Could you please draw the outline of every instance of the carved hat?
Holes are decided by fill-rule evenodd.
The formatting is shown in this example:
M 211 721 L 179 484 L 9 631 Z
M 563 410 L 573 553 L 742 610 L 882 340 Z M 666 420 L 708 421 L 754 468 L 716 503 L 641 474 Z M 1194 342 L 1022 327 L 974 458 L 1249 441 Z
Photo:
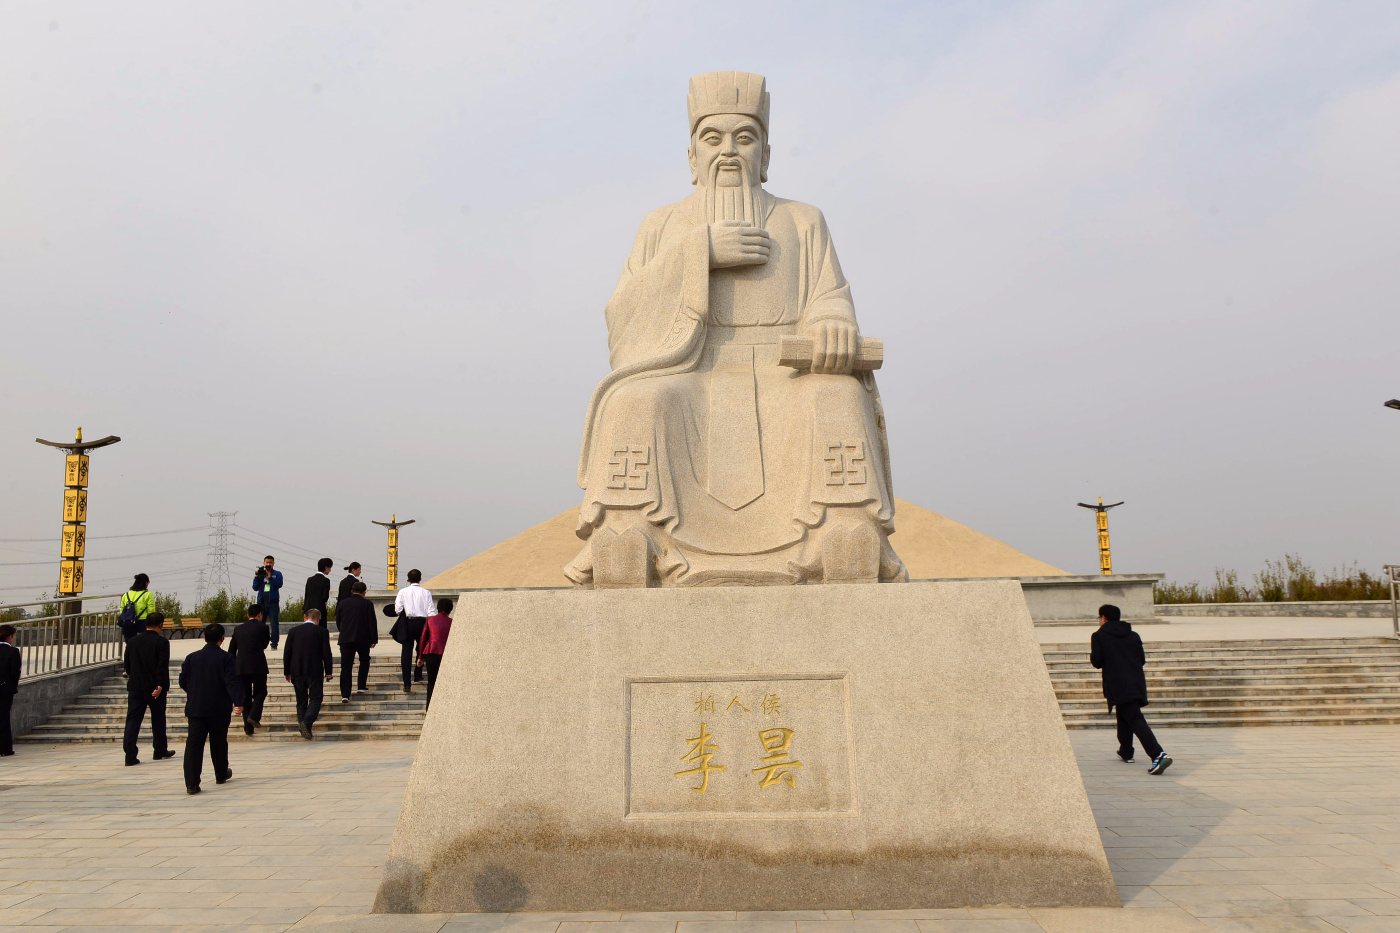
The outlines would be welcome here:
M 754 117 L 761 123 L 766 135 L 769 128 L 770 99 L 764 76 L 745 72 L 724 71 L 708 73 L 692 77 L 689 82 L 688 105 L 690 131 L 693 135 L 699 121 L 708 116 L 719 114 L 741 114 Z

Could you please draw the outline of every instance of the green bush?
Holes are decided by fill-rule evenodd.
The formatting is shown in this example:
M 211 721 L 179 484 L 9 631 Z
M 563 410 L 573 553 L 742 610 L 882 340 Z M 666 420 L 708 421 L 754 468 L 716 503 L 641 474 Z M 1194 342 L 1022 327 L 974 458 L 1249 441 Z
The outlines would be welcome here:
M 225 590 L 221 590 L 197 606 L 195 612 L 204 625 L 218 623 L 229 629 L 245 620 L 247 607 L 251 600 L 245 595 L 232 596 Z
M 1318 573 L 1297 555 L 1285 554 L 1281 560 L 1266 560 L 1264 570 L 1253 575 L 1253 586 L 1240 585 L 1236 571 L 1216 568 L 1214 586 L 1203 587 L 1197 582 L 1183 584 L 1174 582 L 1157 584 L 1154 600 L 1157 604 L 1355 600 L 1390 599 L 1389 580 L 1384 573 L 1373 575 L 1353 564 L 1319 577 Z
M 161 613 L 167 619 L 178 623 L 181 618 L 182 607 L 177 594 L 154 592 L 155 610 Z

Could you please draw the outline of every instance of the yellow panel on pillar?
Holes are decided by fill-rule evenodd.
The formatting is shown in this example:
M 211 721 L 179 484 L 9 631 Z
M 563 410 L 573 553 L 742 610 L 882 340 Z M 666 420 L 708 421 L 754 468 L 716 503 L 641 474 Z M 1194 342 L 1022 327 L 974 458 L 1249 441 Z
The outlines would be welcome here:
M 62 545 L 61 556 L 66 559 L 85 557 L 85 528 L 80 525 L 71 525 L 63 528 L 62 535 Z
M 66 459 L 65 485 L 71 487 L 87 487 L 89 475 L 89 456 L 82 454 L 69 454 Z
M 75 595 L 81 593 L 83 588 L 83 560 L 62 560 L 60 566 L 60 580 L 59 587 L 60 595 Z

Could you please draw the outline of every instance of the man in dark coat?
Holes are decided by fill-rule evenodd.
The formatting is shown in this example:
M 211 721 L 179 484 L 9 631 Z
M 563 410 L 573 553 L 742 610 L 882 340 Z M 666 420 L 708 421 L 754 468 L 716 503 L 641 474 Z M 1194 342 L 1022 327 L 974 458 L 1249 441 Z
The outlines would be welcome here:
M 17 692 L 19 680 L 22 674 L 22 661 L 20 651 L 13 644 L 17 630 L 15 626 L 5 624 L 0 626 L 0 758 L 14 755 L 11 715 L 13 701 Z
M 331 590 L 331 580 L 329 573 L 333 566 L 333 561 L 328 558 L 323 558 L 318 561 L 318 572 L 307 579 L 304 592 L 303 613 L 315 609 L 323 622 L 329 622 L 329 611 L 328 606 Z
M 1165 754 L 1142 713 L 1142 707 L 1148 705 L 1147 686 L 1144 672 L 1145 654 L 1141 638 L 1121 617 L 1120 608 L 1107 603 L 1099 608 L 1099 628 L 1091 637 L 1091 664 L 1102 671 L 1102 689 L 1110 711 L 1116 711 L 1119 746 L 1118 755 L 1125 762 L 1132 762 L 1134 757 L 1133 739 L 1135 735 L 1152 762 L 1148 773 L 1161 774 L 1171 765 L 1172 759 Z
M 229 654 L 234 660 L 236 672 L 243 686 L 243 717 L 245 734 L 251 736 L 261 724 L 261 718 L 267 693 L 267 678 L 269 670 L 265 653 L 270 643 L 270 629 L 263 619 L 263 608 L 257 604 L 250 604 L 247 611 L 248 619 L 236 627 L 231 637 Z
M 126 642 L 123 666 L 127 679 L 127 711 L 123 740 L 126 766 L 139 765 L 137 738 L 146 712 L 150 710 L 154 760 L 173 758 L 176 752 L 169 750 L 166 723 L 167 700 L 170 687 L 169 673 L 170 643 L 161 632 L 165 619 L 161 612 L 151 612 L 144 620 L 145 629 Z
M 220 647 L 225 639 L 222 624 L 214 623 L 204 629 L 205 646 L 187 656 L 183 661 L 178 683 L 187 695 L 185 711 L 189 726 L 184 758 L 184 771 L 187 794 L 201 793 L 200 785 L 205 743 L 207 738 L 218 785 L 226 783 L 233 775 L 228 763 L 228 730 L 232 714 L 241 714 L 242 685 L 237 676 L 233 659 Z
M 337 604 L 338 643 L 340 648 L 342 666 L 340 679 L 341 703 L 349 703 L 355 657 L 359 657 L 358 693 L 367 692 L 371 648 L 378 643 L 378 626 L 373 604 L 366 598 L 367 586 L 357 578 L 352 585 L 350 594 L 340 599 Z
M 313 737 L 313 724 L 318 719 L 323 697 L 324 682 L 333 678 L 333 659 L 328 630 L 322 621 L 321 613 L 315 609 L 307 609 L 304 614 L 305 621 L 291 630 L 285 639 L 284 656 L 284 676 L 293 686 L 296 699 L 298 728 L 302 736 L 310 741 Z

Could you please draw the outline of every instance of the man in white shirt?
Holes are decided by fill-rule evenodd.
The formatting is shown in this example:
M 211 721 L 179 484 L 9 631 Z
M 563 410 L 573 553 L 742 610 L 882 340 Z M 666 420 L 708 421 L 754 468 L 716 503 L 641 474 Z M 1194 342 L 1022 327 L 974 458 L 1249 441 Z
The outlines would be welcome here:
M 407 573 L 408 586 L 396 593 L 395 610 L 400 617 L 396 639 L 401 645 L 401 664 L 404 693 L 410 693 L 414 676 L 418 672 L 413 663 L 413 652 L 427 619 L 435 610 L 432 594 L 420 585 L 421 573 L 418 569 L 412 569 Z

